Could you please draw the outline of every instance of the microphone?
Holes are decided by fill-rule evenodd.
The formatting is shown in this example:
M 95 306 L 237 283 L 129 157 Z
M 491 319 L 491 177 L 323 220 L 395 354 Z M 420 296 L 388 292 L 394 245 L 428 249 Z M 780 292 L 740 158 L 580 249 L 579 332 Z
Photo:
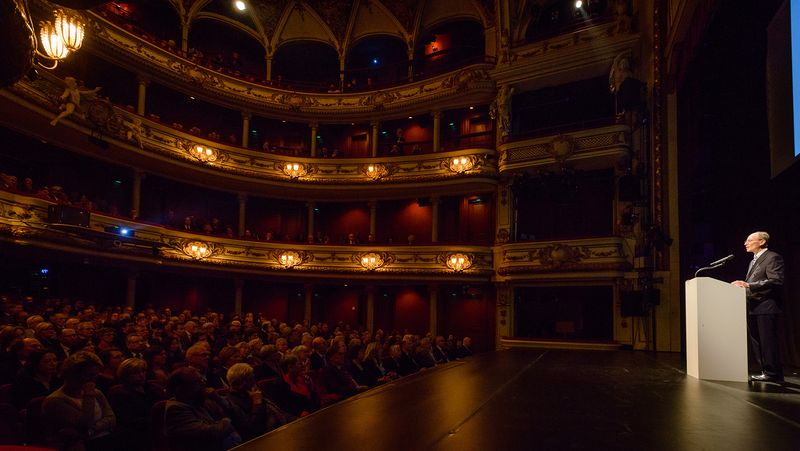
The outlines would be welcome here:
M 715 266 L 724 264 L 733 259 L 734 259 L 734 255 L 732 254 L 709 264 L 709 266 Z

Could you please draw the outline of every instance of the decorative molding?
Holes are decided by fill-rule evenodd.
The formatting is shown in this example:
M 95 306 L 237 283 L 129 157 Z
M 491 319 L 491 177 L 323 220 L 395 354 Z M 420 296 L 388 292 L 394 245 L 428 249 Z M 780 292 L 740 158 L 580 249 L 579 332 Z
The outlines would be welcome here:
M 573 273 L 595 272 L 600 271 L 621 273 L 633 268 L 633 255 L 626 240 L 619 237 L 605 237 L 588 239 L 506 244 L 495 247 L 495 262 L 498 275 L 516 278 L 522 275 L 537 274 L 563 275 Z

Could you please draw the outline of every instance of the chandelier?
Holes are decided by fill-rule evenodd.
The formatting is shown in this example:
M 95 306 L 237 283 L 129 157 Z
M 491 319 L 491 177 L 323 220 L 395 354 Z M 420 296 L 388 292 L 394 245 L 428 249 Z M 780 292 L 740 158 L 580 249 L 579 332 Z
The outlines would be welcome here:
M 459 157 L 455 157 L 451 159 L 449 165 L 449 169 L 452 171 L 460 174 L 470 170 L 474 167 L 474 161 L 472 157 L 464 156 Z
M 379 254 L 373 252 L 362 255 L 360 261 L 360 265 L 369 271 L 371 271 L 381 267 L 384 265 L 384 261 L 383 257 Z
M 194 241 L 188 243 L 184 245 L 183 250 L 187 255 L 195 259 L 200 260 L 204 259 L 210 256 L 214 252 L 209 245 L 203 242 Z
M 461 272 L 468 269 L 472 266 L 473 260 L 471 256 L 460 253 L 455 253 L 448 256 L 445 261 L 447 267 L 452 270 L 456 272 Z
M 70 53 L 79 50 L 83 41 L 85 30 L 85 24 L 78 14 L 73 12 L 67 12 L 63 9 L 58 9 L 53 12 L 54 21 L 44 20 L 39 23 L 39 39 L 36 43 L 35 54 L 41 59 L 52 61 L 52 65 L 48 66 L 36 59 L 37 64 L 46 69 L 54 69 L 60 61 L 66 58 Z M 33 20 L 30 12 L 26 11 L 28 21 Z M 33 30 L 33 26 L 29 23 L 29 27 Z
M 307 170 L 304 164 L 300 163 L 293 163 L 289 162 L 291 163 L 286 163 L 283 167 L 284 174 L 293 179 L 301 177 L 307 174 Z
M 202 162 L 206 163 L 215 162 L 218 158 L 218 152 L 214 149 L 204 146 L 198 144 L 190 147 L 190 154 L 195 158 Z

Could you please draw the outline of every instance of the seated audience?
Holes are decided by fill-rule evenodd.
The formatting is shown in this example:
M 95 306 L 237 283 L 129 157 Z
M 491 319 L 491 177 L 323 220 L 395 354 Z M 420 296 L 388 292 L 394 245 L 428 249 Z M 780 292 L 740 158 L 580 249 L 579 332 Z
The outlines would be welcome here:
M 276 382 L 274 402 L 283 410 L 297 417 L 304 416 L 318 409 L 320 405 L 319 399 L 310 378 L 305 373 L 305 369 L 295 356 L 289 355 L 282 360 L 281 365 L 283 377 Z
M 165 398 L 164 389 L 160 386 L 146 383 L 147 363 L 143 360 L 136 358 L 128 358 L 119 365 L 117 374 L 120 385 L 113 386 L 109 392 L 108 400 L 115 414 L 117 422 L 117 429 L 115 434 L 117 443 L 117 449 L 132 450 L 144 450 L 149 449 L 149 430 L 151 409 L 156 402 Z
M 15 406 L 20 410 L 26 407 L 29 401 L 36 397 L 46 396 L 52 393 L 61 385 L 61 381 L 57 378 L 58 366 L 58 360 L 56 354 L 47 350 L 31 352 L 28 357 L 21 373 L 12 386 L 12 398 Z

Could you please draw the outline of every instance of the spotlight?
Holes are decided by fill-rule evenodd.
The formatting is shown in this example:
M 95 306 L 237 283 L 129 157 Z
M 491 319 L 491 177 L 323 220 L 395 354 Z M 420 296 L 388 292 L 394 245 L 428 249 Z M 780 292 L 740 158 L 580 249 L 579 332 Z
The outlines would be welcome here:
M 40 274 L 45 275 L 47 275 L 49 273 L 49 269 L 47 268 L 41 268 L 40 270 Z
M 126 228 L 120 228 L 119 233 L 124 236 L 128 236 L 130 230 Z
M 377 65 L 379 62 L 380 61 L 376 58 L 373 58 L 372 61 L 373 64 Z
M 575 3 L 575 8 L 578 9 L 582 8 L 583 4 L 583 1 L 581 0 L 576 0 Z
M 238 0 L 234 2 L 234 4 L 235 8 L 240 11 L 244 11 L 246 9 L 246 5 L 243 0 Z

